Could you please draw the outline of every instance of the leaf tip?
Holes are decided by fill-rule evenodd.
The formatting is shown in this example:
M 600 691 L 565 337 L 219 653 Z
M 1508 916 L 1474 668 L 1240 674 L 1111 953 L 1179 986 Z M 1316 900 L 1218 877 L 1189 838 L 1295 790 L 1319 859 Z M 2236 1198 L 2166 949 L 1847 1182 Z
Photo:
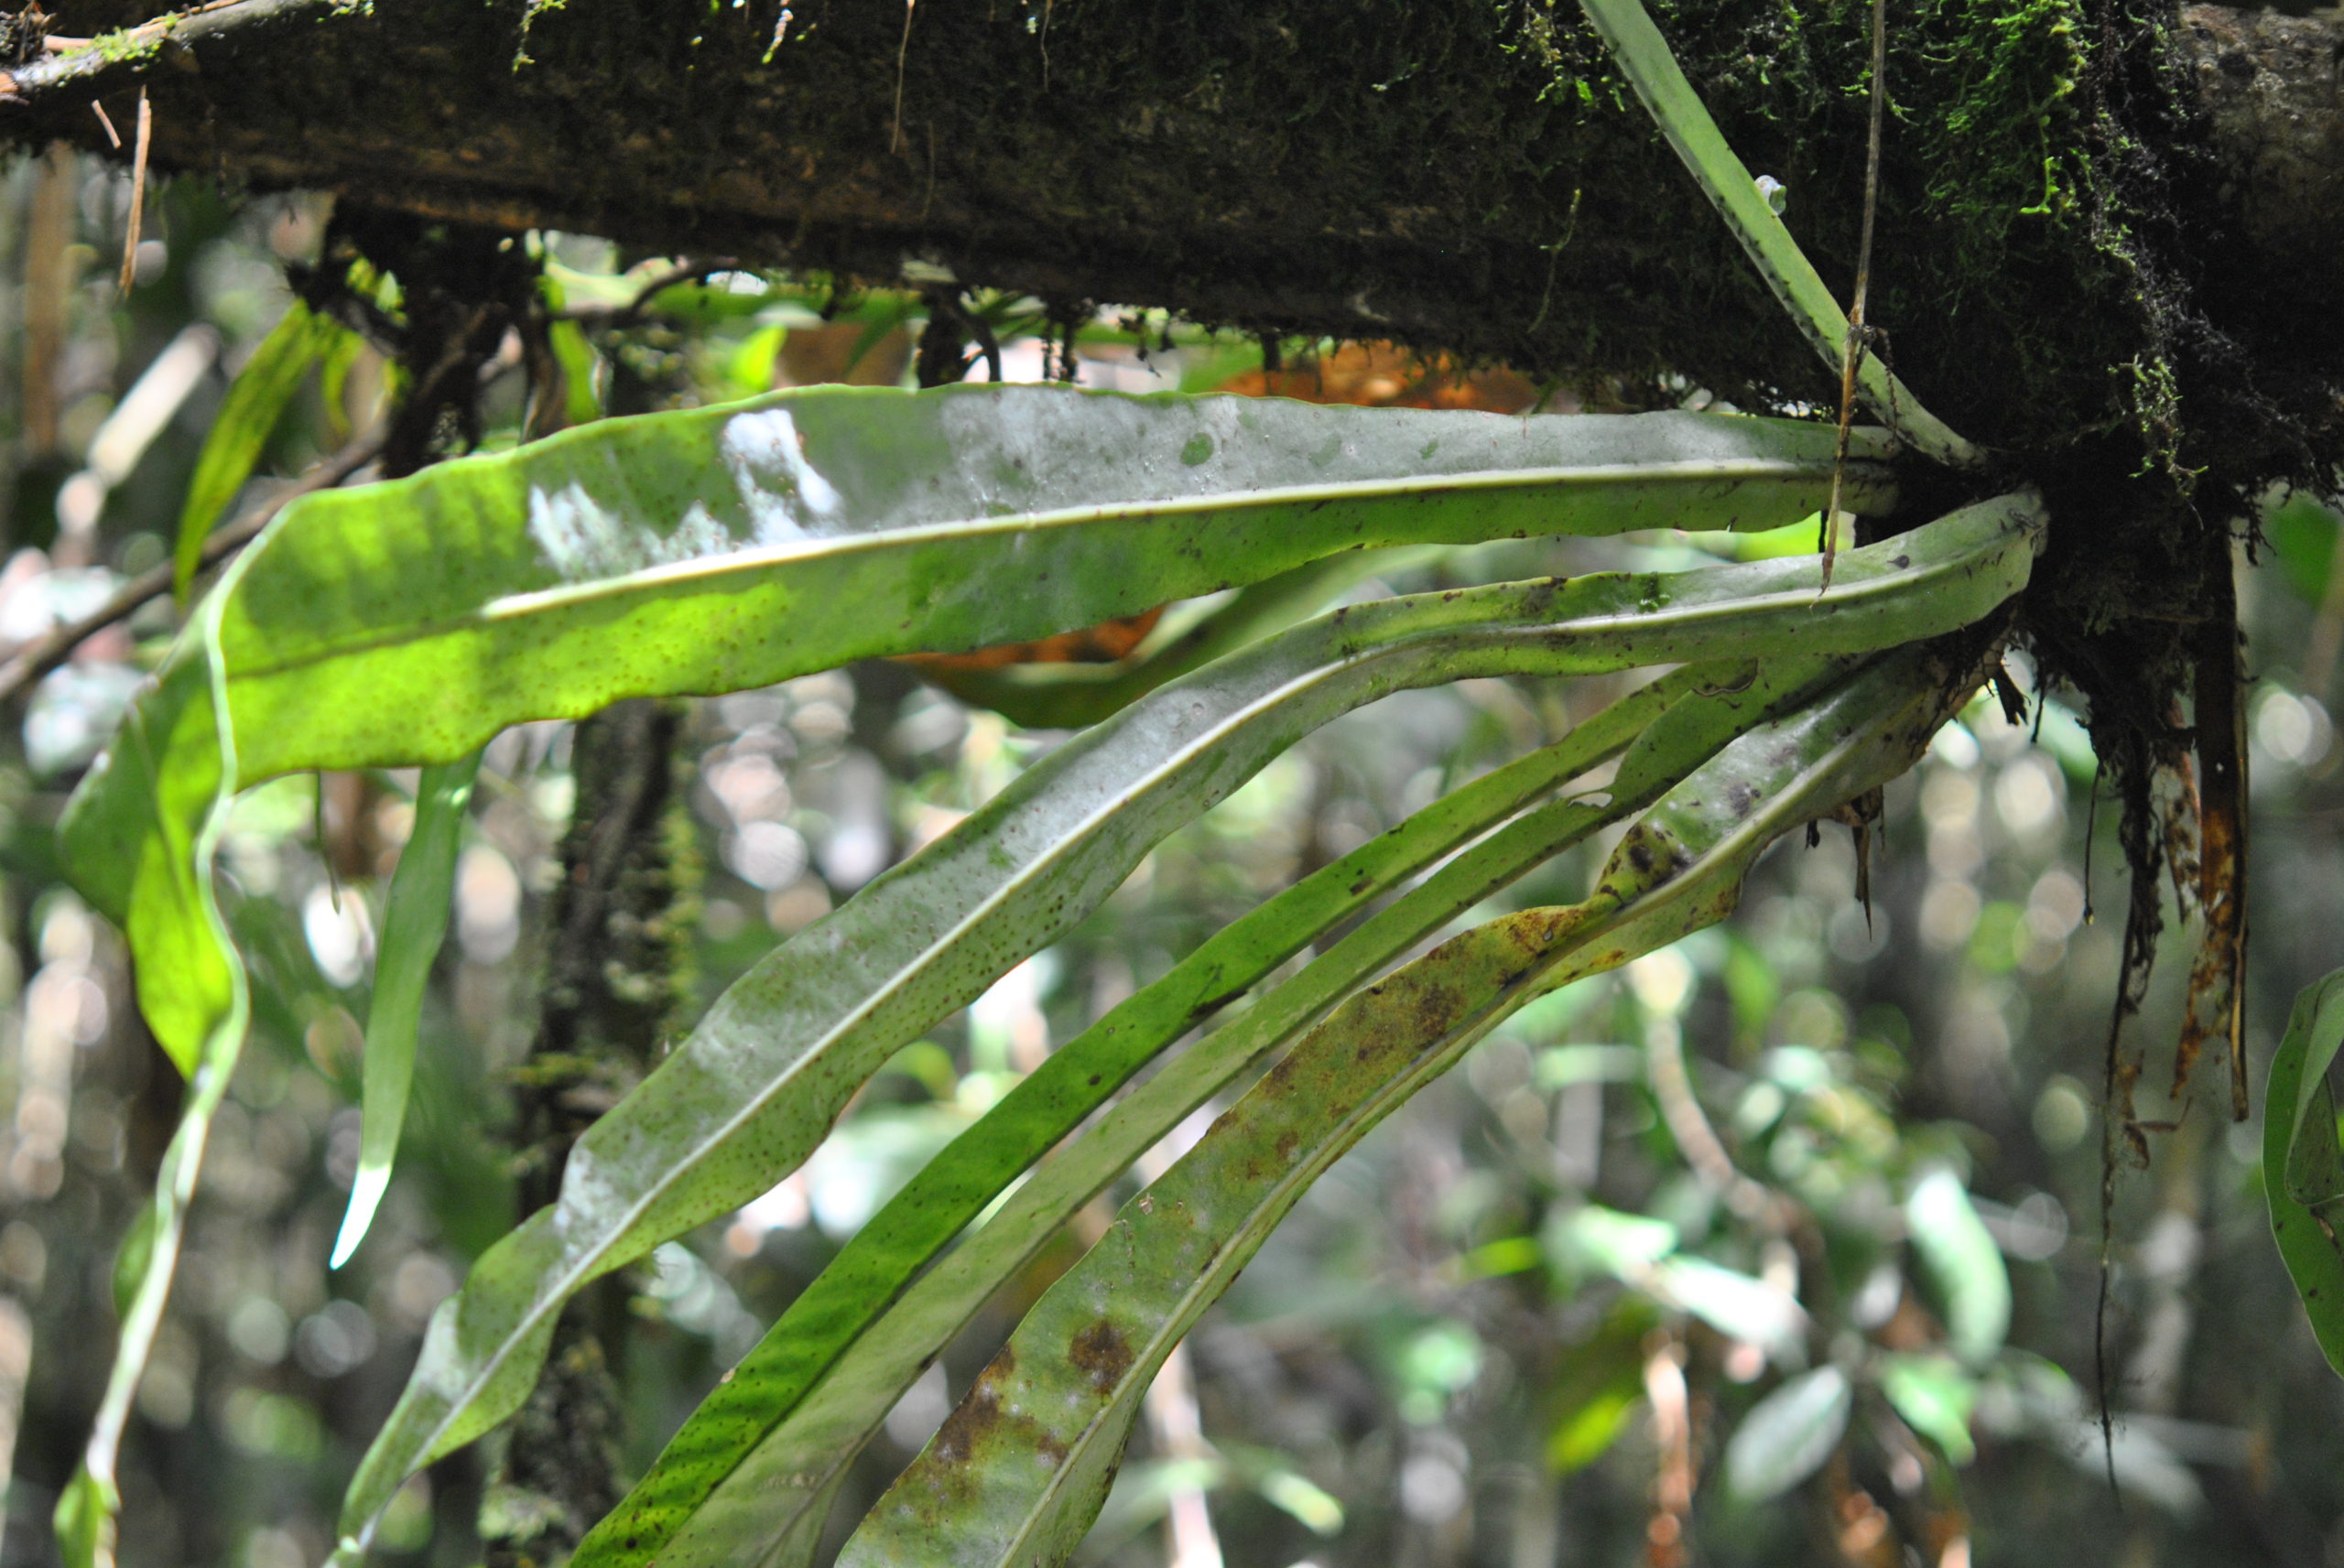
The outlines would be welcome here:
M 388 1183 L 388 1168 L 361 1168 L 353 1181 L 350 1201 L 329 1260 L 329 1270 L 340 1270 L 348 1262 L 364 1238 Z

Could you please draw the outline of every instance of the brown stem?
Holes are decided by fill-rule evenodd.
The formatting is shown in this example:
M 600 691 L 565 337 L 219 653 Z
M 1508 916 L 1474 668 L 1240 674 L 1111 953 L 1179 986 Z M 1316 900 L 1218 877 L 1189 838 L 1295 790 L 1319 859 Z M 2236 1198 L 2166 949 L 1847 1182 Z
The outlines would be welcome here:
M 2237 620 L 2230 540 L 2219 532 L 2208 541 L 2207 615 L 2194 635 L 2194 738 L 2198 762 L 2200 837 L 2197 899 L 2203 929 L 2189 977 L 2187 1010 L 2177 1054 L 2172 1098 L 2181 1098 L 2196 1059 L 2206 1042 L 2219 1039 L 2229 1056 L 2231 1118 L 2241 1123 L 2250 1116 L 2242 1021 L 2247 937 L 2247 862 L 2246 755 Z
M 126 297 L 136 279 L 136 255 L 140 242 L 153 121 L 152 106 L 145 87 L 139 92 L 131 188 L 131 198 L 118 280 L 118 294 Z

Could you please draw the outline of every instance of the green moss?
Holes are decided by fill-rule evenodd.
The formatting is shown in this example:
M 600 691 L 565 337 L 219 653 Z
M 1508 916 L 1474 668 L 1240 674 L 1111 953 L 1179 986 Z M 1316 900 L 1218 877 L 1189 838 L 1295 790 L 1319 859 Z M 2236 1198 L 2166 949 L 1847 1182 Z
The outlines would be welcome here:
M 99 34 L 86 45 L 87 51 L 108 64 L 134 63 L 157 58 L 175 28 L 175 21 L 167 18 L 162 21 Z

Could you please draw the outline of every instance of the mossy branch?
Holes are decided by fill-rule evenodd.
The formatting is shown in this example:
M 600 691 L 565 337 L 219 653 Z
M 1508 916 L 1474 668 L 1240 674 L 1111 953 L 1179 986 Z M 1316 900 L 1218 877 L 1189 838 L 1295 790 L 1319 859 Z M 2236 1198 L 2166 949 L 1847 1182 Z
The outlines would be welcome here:
M 323 16 L 363 13 L 370 8 L 369 0 L 213 0 L 210 3 L 70 45 L 55 39 L 38 59 L 0 73 L 0 117 L 79 106 L 142 83 L 163 66 L 200 73 L 208 56 L 266 27 Z

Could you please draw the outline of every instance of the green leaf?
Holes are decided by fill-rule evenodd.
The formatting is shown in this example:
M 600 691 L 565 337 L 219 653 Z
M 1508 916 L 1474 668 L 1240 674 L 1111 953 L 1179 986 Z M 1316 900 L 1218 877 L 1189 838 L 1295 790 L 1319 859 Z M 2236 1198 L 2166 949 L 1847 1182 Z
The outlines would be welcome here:
M 117 1319 L 127 1314 L 152 1260 L 156 1217 L 151 1206 L 139 1210 L 125 1233 L 116 1252 L 111 1274 L 111 1299 Z
M 1261 1471 L 1252 1481 L 1253 1489 L 1264 1499 L 1323 1539 L 1340 1535 L 1344 1524 L 1344 1511 L 1339 1500 L 1297 1472 L 1280 1466 Z
M 2265 513 L 2261 523 L 2281 568 L 2281 575 L 2302 599 L 2317 608 L 2324 603 L 2329 595 L 2339 536 L 2344 522 L 2336 510 L 2310 493 L 2296 492 Z
M 661 1548 L 681 1521 L 800 1400 L 850 1344 L 890 1305 L 914 1276 L 1027 1165 L 1057 1143 L 1165 1045 L 1257 982 L 1322 932 L 1433 860 L 1624 747 L 1687 684 L 1679 677 L 1633 693 L 1564 740 L 1478 780 L 1290 888 L 1214 935 L 1159 980 L 1138 991 L 1051 1055 L 973 1127 L 939 1155 L 849 1242 L 678 1433 L 655 1467 L 580 1546 L 577 1567 L 639 1558 Z
M 222 512 L 250 477 L 283 413 L 309 373 L 344 339 L 353 336 L 331 317 L 316 314 L 297 299 L 240 371 L 200 452 L 179 518 L 174 551 L 173 592 L 183 600 L 201 563 L 202 545 Z
M 2344 1028 L 2344 969 L 2306 987 L 2296 999 L 2285 1034 L 2270 1065 L 2266 1079 L 2262 1175 L 2274 1239 L 2330 1368 L 2344 1375 L 2344 1245 L 2338 1238 L 2336 1195 L 2344 1192 L 2344 1156 L 2339 1152 L 2336 1112 L 2326 1073 Z
M 1678 1256 L 1663 1260 L 1651 1271 L 1646 1285 L 1656 1297 L 1696 1316 L 1730 1338 L 1762 1346 L 1777 1360 L 1804 1361 L 1799 1350 L 1807 1322 L 1807 1315 L 1788 1291 L 1698 1257 Z
M 135 1278 L 121 1311 L 118 1345 L 81 1466 L 60 1498 L 56 1528 L 70 1568 L 112 1568 L 114 1516 L 120 1497 L 115 1470 L 121 1440 L 161 1321 L 212 1123 L 224 1098 L 245 1037 L 250 1000 L 242 968 L 227 960 L 226 933 L 209 874 L 212 857 L 233 803 L 233 749 L 209 721 L 224 699 L 224 680 L 216 656 L 190 661 L 130 715 L 109 756 L 117 786 L 151 807 L 155 819 L 177 828 L 143 846 L 143 854 L 163 858 L 156 881 L 164 897 L 134 912 L 129 931 L 144 962 L 157 955 L 187 966 L 179 978 L 196 1004 L 190 1018 L 202 1028 L 177 1061 L 190 1079 L 180 1119 L 159 1163 L 155 1190 L 136 1229 L 144 1235 L 144 1257 L 117 1275 L 116 1290 Z M 171 717 L 170 732 L 201 741 L 178 754 L 155 745 L 150 719 L 158 713 Z M 199 607 L 193 625 L 203 629 L 217 615 L 218 595 Z M 230 579 L 244 567 L 241 559 L 228 569 Z
M 2332 1004 L 2324 991 L 2315 1004 L 2289 1123 L 2291 1141 L 2286 1171 L 2286 1191 L 2295 1202 L 2318 1210 L 2344 1195 L 2344 1160 L 2340 1160 L 2334 1137 L 2323 1135 L 2337 1125 L 2328 1073 L 2344 1041 L 2344 1008 Z
M 99 1481 L 86 1467 L 76 1472 L 61 1493 L 51 1519 L 60 1559 L 69 1568 L 112 1568 L 114 1524 L 120 1504 L 118 1490 L 110 1481 Z
M 596 385 L 598 360 L 583 331 L 575 321 L 557 320 L 548 330 L 548 341 L 562 376 L 563 402 L 563 425 L 576 427 L 594 422 L 602 416 L 602 406 Z M 764 384 L 771 385 L 769 368 Z
M 1837 1447 L 1846 1428 L 1852 1403 L 1852 1390 L 1844 1371 L 1828 1365 L 1786 1379 L 1749 1411 L 1728 1444 L 1723 1465 L 1728 1489 L 1745 1501 L 1763 1501 L 1786 1492 L 1818 1471 Z
M 1804 331 L 1835 374 L 1839 372 L 1849 325 L 1846 316 L 1748 169 L 1725 140 L 1640 0 L 1580 0 L 1583 8 L 1611 49 L 1615 62 L 1795 323 Z M 1986 455 L 1932 416 L 1874 353 L 1861 358 L 1858 384 L 1866 406 L 1922 454 L 1957 468 L 1981 468 Z
M 1944 1307 L 1949 1341 L 1959 1356 L 1974 1366 L 1989 1360 L 2000 1350 L 2007 1336 L 2012 1304 L 2010 1282 L 2000 1251 L 1971 1203 L 1958 1174 L 1940 1166 L 1923 1176 L 1905 1199 L 1904 1211 L 1909 1238 L 1937 1292 Z
M 398 860 L 387 897 L 364 1041 L 361 1147 L 350 1200 L 328 1267 L 342 1268 L 363 1240 L 387 1184 L 397 1149 L 415 1064 L 422 1003 L 431 968 L 443 942 L 450 914 L 458 849 L 481 753 L 424 770 L 418 786 L 413 830 Z
M 990 708 L 1029 729 L 1080 728 L 1103 719 L 1149 690 L 1321 610 L 1363 580 L 1413 559 L 1419 551 L 1355 551 L 1305 565 L 1248 587 L 1162 645 L 1110 664 L 1026 664 L 979 671 L 923 668 L 924 677 L 973 706 Z
M 1599 1460 L 1616 1442 L 1636 1403 L 1644 1396 L 1643 1341 L 1655 1324 L 1654 1310 L 1636 1297 L 1623 1297 L 1588 1340 L 1567 1350 L 1545 1384 L 1546 1397 L 1552 1400 L 1553 1422 L 1545 1449 L 1548 1467 L 1557 1475 L 1574 1474 Z
M 518 720 L 581 716 L 621 696 L 738 690 L 870 655 L 968 648 L 1045 634 L 1275 574 L 1350 548 L 1667 524 L 1767 526 L 1813 511 L 1829 492 L 1829 433 L 1808 424 L 1687 415 L 1521 419 L 1464 413 L 1335 408 L 1240 398 L 1129 397 L 1037 387 L 962 387 L 925 394 L 823 387 L 721 408 L 608 420 L 505 452 L 439 464 L 405 481 L 306 497 L 288 508 L 219 587 L 220 611 L 186 633 L 116 747 L 141 747 L 201 802 L 222 750 L 208 703 L 190 704 L 216 636 L 241 786 L 295 771 L 452 761 Z M 133 938 L 141 1009 L 184 1071 L 220 1013 L 227 955 L 212 951 L 193 910 L 193 806 L 156 797 L 144 765 L 94 768 L 69 807 L 62 836 L 76 885 Z M 1893 487 L 1870 460 L 1856 476 L 1864 504 L 1885 504 Z
M 1275 574 L 1353 547 L 1669 525 L 1751 526 L 1796 520 L 1828 496 L 1830 434 L 1816 425 L 1687 415 L 1524 419 L 1449 412 L 1334 408 L 1245 398 L 1147 397 L 1006 386 L 798 391 L 727 407 L 603 421 L 500 454 L 440 464 L 405 481 L 305 497 L 274 527 L 221 623 L 246 780 L 291 770 L 453 759 L 513 721 L 589 713 L 620 695 L 735 690 L 875 654 L 971 648 L 1044 635 Z M 1873 506 L 1888 494 L 1875 463 L 1856 476 Z
M 1385 1115 L 1524 1002 L 1573 978 L 1611 968 L 1719 918 L 1732 908 L 1747 865 L 1778 833 L 1907 767 L 1948 708 L 1948 687 L 1971 683 L 1915 654 L 1883 659 L 1796 715 L 1744 734 L 1650 809 L 1620 844 L 1590 899 L 1569 909 L 1531 909 L 1475 927 L 1351 999 L 1314 1029 L 1168 1173 L 1124 1207 L 1109 1234 L 1048 1291 L 932 1442 L 868 1517 L 839 1558 L 842 1568 L 937 1563 L 1056 1564 L 1070 1553 L 1097 1510 L 1146 1387 L 1174 1345 L 1228 1285 L 1311 1182 Z
M 1978 1382 L 1958 1360 L 1941 1355 L 1890 1353 L 1880 1357 L 1875 1371 L 1882 1391 L 1896 1412 L 1917 1432 L 1934 1441 L 1956 1466 L 1966 1465 L 1976 1456 L 1976 1447 L 1969 1430 L 1969 1421 L 1977 1398 Z
M 1701 1258 L 1677 1254 L 1677 1228 L 1666 1221 L 1588 1204 L 1550 1219 L 1544 1239 L 1550 1260 L 1567 1283 L 1594 1272 L 1612 1276 L 1667 1306 L 1697 1316 L 1728 1337 L 1762 1346 L 1777 1357 L 1796 1357 L 1807 1317 L 1786 1292 Z
M 1551 1218 L 1544 1238 L 1549 1256 L 1568 1279 L 1597 1272 L 1622 1279 L 1640 1275 L 1674 1251 L 1679 1239 L 1677 1227 L 1666 1220 L 1614 1210 L 1600 1205 L 1585 1204 Z
M 1069 1216 L 1248 1065 L 1305 1027 L 1351 987 L 1559 849 L 1648 802 L 1757 717 L 1834 669 L 1827 661 L 1784 659 L 1764 670 L 1687 668 L 1628 696 L 1558 742 L 1465 787 L 1255 910 L 1058 1051 L 906 1187 L 842 1252 L 688 1422 L 646 1478 L 579 1548 L 577 1566 L 635 1561 L 655 1551 L 670 1567 L 735 1561 L 784 1525 L 821 1474 L 841 1471 L 897 1397 L 999 1286 L 1053 1237 Z M 1320 932 L 1405 875 L 1616 750 L 1644 727 L 1601 803 L 1567 797 L 1546 804 L 1463 851 L 1424 883 L 1345 936 L 1310 967 L 1169 1065 L 1036 1173 L 972 1238 L 907 1292 L 876 1328 L 868 1326 L 910 1278 L 1030 1160 L 1063 1137 L 1158 1050 Z
M 1420 595 L 1339 611 L 1169 685 L 1059 749 L 969 819 L 762 962 L 732 988 L 640 1087 L 583 1135 L 570 1156 L 560 1196 L 481 1259 L 464 1290 L 440 1310 L 407 1390 L 352 1486 L 343 1530 L 356 1537 L 412 1468 L 479 1433 L 519 1403 L 541 1357 L 556 1309 L 573 1291 L 663 1240 L 752 1198 L 807 1155 L 855 1088 L 890 1054 L 1096 907 L 1165 833 L 1218 801 L 1313 727 L 1399 688 L 1496 672 L 1579 673 L 1715 656 L 1854 650 L 1947 630 L 1977 617 L 2025 579 L 2036 533 L 2023 503 L 1989 503 L 1850 556 L 1828 594 L 1812 562 L 1769 561 L 1681 575 L 1600 576 Z

